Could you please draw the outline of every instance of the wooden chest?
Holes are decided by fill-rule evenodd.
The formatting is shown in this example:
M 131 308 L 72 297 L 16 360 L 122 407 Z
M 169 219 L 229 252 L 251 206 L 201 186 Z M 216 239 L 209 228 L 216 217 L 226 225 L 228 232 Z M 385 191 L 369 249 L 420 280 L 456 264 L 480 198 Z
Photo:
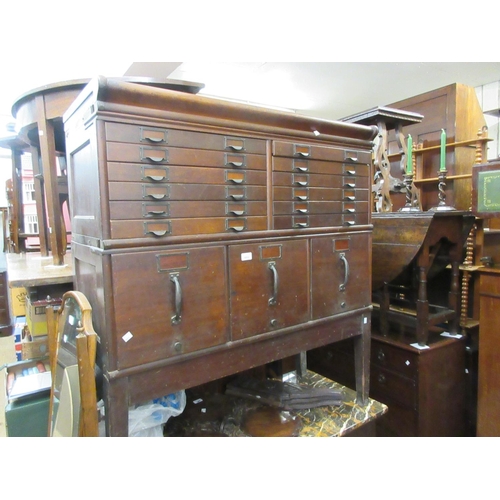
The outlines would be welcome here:
M 127 406 L 260 365 L 350 336 L 359 338 L 359 398 L 367 397 L 368 352 L 366 341 L 370 331 L 371 221 L 370 215 L 371 145 L 377 129 L 309 118 L 99 78 L 91 82 L 64 116 L 66 135 L 76 289 L 86 294 L 92 306 L 95 327 L 100 336 L 100 365 L 103 371 L 108 435 L 127 435 Z

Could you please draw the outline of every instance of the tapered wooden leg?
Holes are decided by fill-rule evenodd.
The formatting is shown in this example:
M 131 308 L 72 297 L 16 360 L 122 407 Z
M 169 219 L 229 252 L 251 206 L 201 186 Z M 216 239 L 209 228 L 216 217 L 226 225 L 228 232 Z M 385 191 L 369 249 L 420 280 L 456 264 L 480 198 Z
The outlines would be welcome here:
M 355 374 L 357 399 L 356 400 L 357 404 L 364 405 L 368 402 L 370 383 L 370 357 L 371 335 L 371 315 L 363 315 L 361 321 L 362 321 L 361 330 L 361 335 L 354 337 Z

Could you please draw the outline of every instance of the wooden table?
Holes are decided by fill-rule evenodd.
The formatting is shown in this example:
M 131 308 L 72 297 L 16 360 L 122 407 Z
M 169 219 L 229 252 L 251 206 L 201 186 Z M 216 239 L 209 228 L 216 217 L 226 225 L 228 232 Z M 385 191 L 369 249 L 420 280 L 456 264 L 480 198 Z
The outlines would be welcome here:
M 44 256 L 38 252 L 18 254 L 7 253 L 6 256 L 8 283 L 10 288 L 19 287 L 28 287 L 58 284 L 70 284 L 73 280 L 73 272 L 71 252 L 65 253 L 62 265 L 54 265 L 52 258 L 49 256 Z
M 16 121 L 20 138 L 29 146 L 32 156 L 36 203 L 39 222 L 40 247 L 42 255 L 48 255 L 50 249 L 55 265 L 64 265 L 64 256 L 67 244 L 66 230 L 62 214 L 61 194 L 66 194 L 67 187 L 66 175 L 62 172 L 58 172 L 57 156 L 65 160 L 65 145 L 64 128 L 62 119 L 63 115 L 90 79 L 78 79 L 49 84 L 32 90 L 19 97 L 13 105 L 12 114 Z M 203 88 L 203 84 L 175 80 L 134 77 L 119 77 L 120 81 L 127 81 L 155 87 L 164 88 L 195 94 Z

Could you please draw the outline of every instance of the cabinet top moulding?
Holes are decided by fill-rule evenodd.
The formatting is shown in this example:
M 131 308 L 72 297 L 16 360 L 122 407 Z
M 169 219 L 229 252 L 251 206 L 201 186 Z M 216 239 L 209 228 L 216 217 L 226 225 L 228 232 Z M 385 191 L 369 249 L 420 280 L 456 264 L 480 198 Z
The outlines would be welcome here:
M 245 104 L 234 103 L 214 98 L 188 94 L 170 90 L 144 86 L 115 79 L 98 76 L 89 82 L 65 113 L 62 120 L 66 123 L 75 113 L 83 113 L 82 120 L 87 123 L 97 112 L 112 116 L 116 112 L 128 114 L 132 117 L 143 116 L 147 108 L 148 118 L 174 121 L 221 128 L 264 133 L 294 138 L 299 137 L 310 142 L 336 144 L 361 148 L 372 148 L 372 142 L 378 131 L 376 126 L 365 126 L 308 117 L 289 112 L 278 111 Z

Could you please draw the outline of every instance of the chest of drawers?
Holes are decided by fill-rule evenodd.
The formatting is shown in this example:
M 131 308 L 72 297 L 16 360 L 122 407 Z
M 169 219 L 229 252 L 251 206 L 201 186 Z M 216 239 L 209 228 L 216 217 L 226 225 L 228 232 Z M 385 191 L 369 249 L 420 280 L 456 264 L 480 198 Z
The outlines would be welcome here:
M 127 435 L 127 406 L 251 368 L 347 337 L 356 337 L 360 402 L 367 398 L 370 324 L 371 225 L 369 201 L 373 128 L 319 120 L 100 78 L 91 82 L 64 116 L 72 222 L 72 240 L 76 288 L 86 294 L 92 306 L 94 326 L 100 337 L 99 363 L 103 372 L 108 435 Z

